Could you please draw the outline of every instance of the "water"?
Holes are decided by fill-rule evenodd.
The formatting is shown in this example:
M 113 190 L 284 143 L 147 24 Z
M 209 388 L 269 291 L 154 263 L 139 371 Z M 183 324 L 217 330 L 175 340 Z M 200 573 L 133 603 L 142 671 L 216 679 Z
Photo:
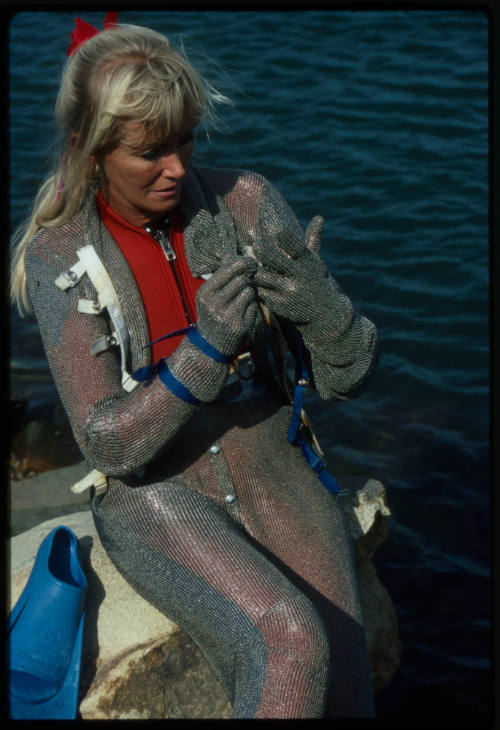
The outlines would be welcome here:
M 378 478 L 387 485 L 392 513 L 389 541 L 377 552 L 377 569 L 396 606 L 403 648 L 401 667 L 390 687 L 376 695 L 379 716 L 488 719 L 490 708 L 490 541 L 488 179 L 488 18 L 478 11 L 424 11 L 162 12 L 122 12 L 120 21 L 152 26 L 178 40 L 182 33 L 189 54 L 203 50 L 218 63 L 238 108 L 225 116 L 234 134 L 214 134 L 210 145 L 200 139 L 195 160 L 207 165 L 251 168 L 265 175 L 281 190 L 305 225 L 315 213 L 325 216 L 324 253 L 331 271 L 363 312 L 377 323 L 381 338 L 380 370 L 365 393 L 354 401 L 329 406 L 311 397 L 308 411 L 337 474 L 358 474 Z M 101 28 L 105 13 L 36 13 L 19 13 L 10 23 L 11 95 L 11 226 L 20 222 L 40 181 L 53 133 L 52 106 L 75 15 Z M 52 414 L 55 396 L 33 319 L 22 320 L 12 312 L 12 393 L 29 398 L 32 415 Z

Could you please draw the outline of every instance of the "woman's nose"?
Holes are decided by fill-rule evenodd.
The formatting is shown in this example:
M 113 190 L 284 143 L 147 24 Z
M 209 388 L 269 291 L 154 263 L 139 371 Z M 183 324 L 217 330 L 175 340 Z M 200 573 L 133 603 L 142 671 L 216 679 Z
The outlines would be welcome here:
M 180 179 L 185 176 L 186 166 L 180 154 L 176 153 L 172 153 L 162 159 L 162 170 L 161 172 L 162 176 L 169 178 Z

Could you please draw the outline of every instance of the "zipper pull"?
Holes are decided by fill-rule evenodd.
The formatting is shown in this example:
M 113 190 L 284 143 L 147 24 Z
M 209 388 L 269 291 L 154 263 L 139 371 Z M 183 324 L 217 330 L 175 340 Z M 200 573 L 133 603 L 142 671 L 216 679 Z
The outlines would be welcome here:
M 170 244 L 169 238 L 165 234 L 163 231 L 160 231 L 160 244 L 162 247 L 166 256 L 167 260 L 171 262 L 177 259 L 176 255 L 173 249 Z
M 154 238 L 159 242 L 163 250 L 168 261 L 173 261 L 177 259 L 175 252 L 171 246 L 169 238 L 162 229 L 156 229 L 154 230 L 150 227 L 146 225 L 145 230 Z

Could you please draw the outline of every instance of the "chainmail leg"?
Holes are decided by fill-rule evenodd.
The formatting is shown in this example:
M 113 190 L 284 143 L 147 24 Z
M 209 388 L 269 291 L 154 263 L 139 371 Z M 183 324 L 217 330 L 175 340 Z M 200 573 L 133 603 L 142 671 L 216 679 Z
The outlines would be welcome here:
M 323 716 L 327 690 L 329 649 L 326 629 L 315 606 L 262 553 L 240 527 L 216 504 L 204 496 L 173 482 L 133 488 L 122 484 L 112 485 L 105 496 L 93 499 L 93 512 L 97 528 L 104 545 L 118 569 L 137 591 L 179 625 L 195 640 L 218 674 L 232 702 L 234 718 L 314 718 Z
M 331 647 L 331 677 L 328 702 L 328 714 L 335 717 L 371 717 L 374 713 L 369 662 L 357 579 L 354 553 L 346 518 L 339 499 L 328 492 L 310 468 L 304 468 L 305 462 L 300 449 L 287 443 L 285 433 L 291 415 L 288 408 L 273 409 L 251 402 L 238 404 L 220 404 L 205 409 L 204 421 L 210 431 L 216 434 L 225 431 L 224 438 L 219 441 L 230 481 L 238 497 L 239 520 L 258 548 L 319 610 L 328 629 Z M 246 427 L 252 414 L 259 413 L 261 421 L 259 432 Z

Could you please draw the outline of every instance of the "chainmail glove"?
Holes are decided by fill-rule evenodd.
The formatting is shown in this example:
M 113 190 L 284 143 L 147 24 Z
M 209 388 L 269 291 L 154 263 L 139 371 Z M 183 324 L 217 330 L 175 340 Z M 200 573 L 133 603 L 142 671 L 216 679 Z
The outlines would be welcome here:
M 257 267 L 255 260 L 249 257 L 244 258 L 233 253 L 223 258 L 221 267 L 197 291 L 197 330 L 208 343 L 220 353 L 230 359 L 238 354 L 245 341 L 251 337 L 257 315 L 257 304 L 255 290 L 251 283 L 251 279 Z M 175 378 L 182 383 L 195 398 L 202 402 L 209 402 L 215 399 L 223 387 L 229 370 L 229 365 L 212 358 L 203 352 L 186 336 L 168 359 L 168 368 Z
M 203 285 L 197 292 L 198 331 L 208 342 L 223 354 L 229 356 L 236 356 L 244 343 L 251 336 L 257 313 L 257 304 L 255 290 L 251 281 L 257 267 L 255 260 L 249 257 L 242 257 L 232 253 L 225 256 L 221 266 Z
M 314 216 L 306 231 L 305 242 L 297 237 L 286 233 L 278 233 L 275 240 L 254 244 L 254 252 L 257 260 L 261 265 L 254 277 L 258 290 L 258 294 L 275 314 L 293 322 L 299 329 L 307 345 L 318 345 L 321 338 L 326 333 L 340 332 L 351 323 L 353 315 L 352 303 L 329 274 L 326 265 L 320 256 L 320 241 L 323 219 L 319 216 Z

